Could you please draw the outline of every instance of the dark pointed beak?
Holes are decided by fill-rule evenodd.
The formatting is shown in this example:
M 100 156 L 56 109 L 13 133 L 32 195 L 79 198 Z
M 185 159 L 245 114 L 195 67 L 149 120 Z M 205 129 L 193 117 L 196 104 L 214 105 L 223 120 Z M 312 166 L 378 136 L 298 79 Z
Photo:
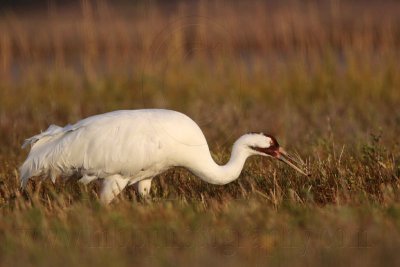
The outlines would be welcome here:
M 302 174 L 308 176 L 310 176 L 310 174 L 302 170 L 299 166 L 305 165 L 304 164 L 294 158 L 287 153 L 283 148 L 279 148 L 275 157 L 281 161 L 287 164 Z

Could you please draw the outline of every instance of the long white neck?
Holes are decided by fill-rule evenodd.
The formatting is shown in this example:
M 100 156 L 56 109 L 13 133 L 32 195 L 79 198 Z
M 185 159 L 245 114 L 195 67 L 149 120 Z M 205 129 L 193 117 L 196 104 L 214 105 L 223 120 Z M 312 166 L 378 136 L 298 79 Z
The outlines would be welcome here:
M 222 166 L 218 165 L 212 158 L 209 151 L 207 155 L 201 155 L 196 162 L 187 166 L 194 174 L 198 176 L 203 180 L 209 183 L 214 184 L 219 184 L 221 185 L 229 183 L 237 179 L 242 171 L 244 164 L 247 158 L 252 155 L 251 151 L 245 148 L 241 143 L 239 138 L 233 146 L 230 161 L 229 159 L 228 163 Z

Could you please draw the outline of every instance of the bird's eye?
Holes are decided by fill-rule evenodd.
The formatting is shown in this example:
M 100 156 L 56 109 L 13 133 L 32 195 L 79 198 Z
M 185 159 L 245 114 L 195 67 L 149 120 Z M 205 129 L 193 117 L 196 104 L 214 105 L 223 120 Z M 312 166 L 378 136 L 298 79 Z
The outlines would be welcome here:
M 273 140 L 271 138 L 269 141 L 269 146 L 273 146 L 274 144 Z

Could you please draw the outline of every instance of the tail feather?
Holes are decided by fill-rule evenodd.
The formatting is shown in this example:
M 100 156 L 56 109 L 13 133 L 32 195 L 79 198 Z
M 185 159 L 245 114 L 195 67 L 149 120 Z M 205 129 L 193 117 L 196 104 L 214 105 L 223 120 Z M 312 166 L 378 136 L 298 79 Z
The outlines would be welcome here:
M 34 166 L 33 161 L 35 160 L 31 159 L 27 159 L 24 163 L 20 168 L 19 170 L 20 172 L 21 188 L 23 189 L 26 187 L 27 183 L 29 180 L 29 178 L 40 174 L 39 172 L 38 174 L 38 168 Z
M 43 140 L 43 138 L 52 137 L 60 133 L 63 133 L 65 128 L 68 128 L 69 126 L 69 125 L 65 127 L 64 128 L 56 125 L 50 125 L 48 129 L 45 131 L 41 133 L 29 138 L 25 140 L 22 146 L 23 149 L 29 145 L 31 145 L 32 148 L 38 141 Z
M 36 149 L 52 140 L 57 137 L 61 134 L 69 130 L 70 125 L 63 128 L 55 125 L 51 125 L 47 130 L 39 134 L 25 140 L 22 146 L 23 149 L 29 145 L 31 146 L 31 150 L 28 157 L 20 168 L 21 188 L 25 188 L 28 181 L 30 177 L 37 176 L 43 174 L 47 171 L 45 166 L 43 166 L 44 158 L 46 153 L 40 153 L 40 149 Z M 50 175 L 53 182 L 55 181 L 56 173 L 52 172 L 51 171 Z

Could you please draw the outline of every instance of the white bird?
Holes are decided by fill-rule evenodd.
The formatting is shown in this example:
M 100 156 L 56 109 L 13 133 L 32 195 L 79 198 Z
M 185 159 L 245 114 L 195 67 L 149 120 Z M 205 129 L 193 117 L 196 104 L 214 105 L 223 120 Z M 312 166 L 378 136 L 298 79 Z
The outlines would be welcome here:
M 128 185 L 136 184 L 139 192 L 143 196 L 149 194 L 152 178 L 174 166 L 184 167 L 208 183 L 221 185 L 226 184 L 238 178 L 247 158 L 253 155 L 269 156 L 282 160 L 300 172 L 306 174 L 293 163 L 300 164 L 281 149 L 275 137 L 261 133 L 252 133 L 241 136 L 234 144 L 229 162 L 222 166 L 215 163 L 210 153 L 206 139 L 198 125 L 187 116 L 177 111 L 158 109 L 145 109 L 141 110 L 122 110 L 89 117 L 74 124 L 61 127 L 52 124 L 46 131 L 25 140 L 23 147 L 31 145 L 30 153 L 20 169 L 21 187 L 24 188 L 31 177 L 36 176 L 50 177 L 54 183 L 57 176 L 67 177 L 76 174 L 83 178 L 79 180 L 85 184 L 96 179 L 103 179 L 100 200 L 104 203 L 108 203 Z

